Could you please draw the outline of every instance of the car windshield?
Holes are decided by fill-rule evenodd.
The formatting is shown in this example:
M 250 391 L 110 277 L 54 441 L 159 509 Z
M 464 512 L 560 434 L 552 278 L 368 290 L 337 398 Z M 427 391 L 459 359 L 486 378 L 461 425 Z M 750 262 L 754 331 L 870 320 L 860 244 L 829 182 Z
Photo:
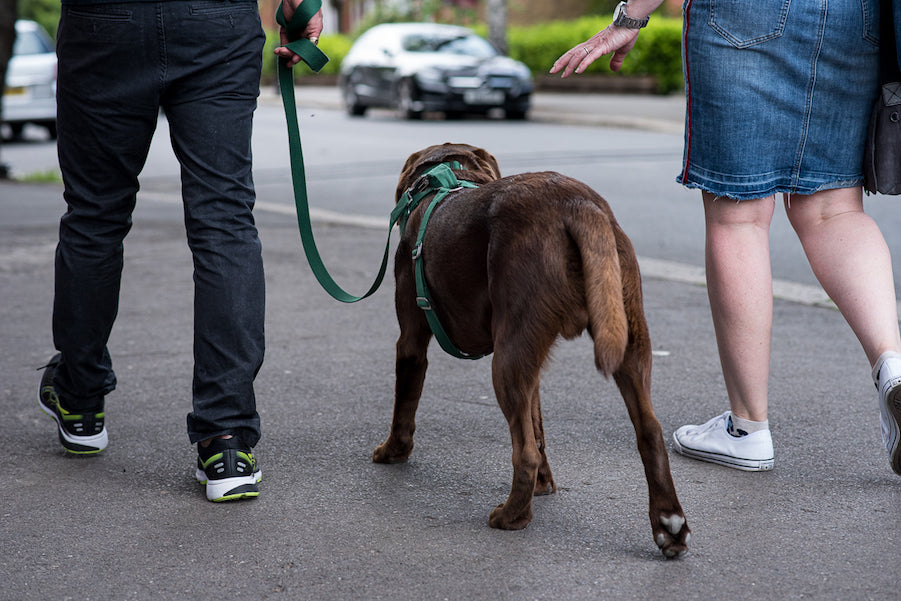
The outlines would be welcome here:
M 471 56 L 485 58 L 496 55 L 494 48 L 484 39 L 474 35 L 461 35 L 452 37 L 442 36 L 410 35 L 405 38 L 403 44 L 404 50 L 412 52 L 436 52 Z
M 54 51 L 46 43 L 42 37 L 33 31 L 18 32 L 15 40 L 13 54 L 16 55 L 29 55 L 49 53 Z

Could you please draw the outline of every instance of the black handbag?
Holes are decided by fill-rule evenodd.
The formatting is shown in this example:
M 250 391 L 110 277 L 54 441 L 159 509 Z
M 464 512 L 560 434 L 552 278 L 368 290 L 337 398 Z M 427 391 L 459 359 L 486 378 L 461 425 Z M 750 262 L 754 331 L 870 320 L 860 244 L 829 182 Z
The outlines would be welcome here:
M 892 6 L 891 0 L 883 0 L 880 5 L 881 10 L 880 41 L 880 92 L 871 115 L 864 158 L 864 187 L 868 192 L 892 195 L 901 194 L 901 72 L 899 66 Z

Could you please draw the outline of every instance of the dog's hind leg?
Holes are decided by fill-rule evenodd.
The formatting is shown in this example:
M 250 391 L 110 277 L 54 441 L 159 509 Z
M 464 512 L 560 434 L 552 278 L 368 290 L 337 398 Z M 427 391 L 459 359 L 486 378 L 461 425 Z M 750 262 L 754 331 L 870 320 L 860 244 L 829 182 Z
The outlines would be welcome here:
M 636 433 L 637 444 L 645 472 L 649 495 L 649 513 L 654 540 L 668 558 L 676 557 L 687 550 L 690 532 L 675 490 L 661 427 L 655 416 L 650 402 L 649 381 L 650 361 L 636 355 L 630 346 L 620 370 L 614 372 L 614 378 L 623 396 Z
M 541 458 L 541 463 L 539 466 L 535 486 L 534 495 L 542 495 L 556 493 L 556 487 L 546 455 L 546 445 L 544 433 L 539 389 L 536 387 L 531 403 L 532 411 L 532 421 L 535 432 L 535 437 Z
M 400 333 L 396 346 L 396 376 L 394 409 L 391 427 L 388 438 L 374 450 L 372 460 L 377 463 L 395 463 L 405 461 L 412 451 L 415 426 L 415 415 L 422 392 L 427 366 L 427 349 L 432 335 L 422 310 L 416 305 L 414 293 L 404 294 L 403 278 L 399 277 L 396 304 Z
M 496 396 L 509 426 L 512 444 L 513 482 L 507 501 L 494 509 L 489 516 L 489 525 L 496 528 L 513 530 L 525 528 L 532 519 L 531 503 L 533 495 L 543 485 L 545 493 L 554 486 L 544 450 L 543 428 L 541 424 L 539 394 L 540 368 L 554 340 L 529 340 L 529 335 L 523 335 L 523 331 L 529 327 L 508 328 L 506 334 L 496 337 L 492 367 L 492 375 Z
M 652 357 L 650 340 L 642 306 L 640 278 L 634 259 L 630 263 L 635 267 L 623 270 L 624 298 L 630 333 L 629 342 L 622 364 L 612 375 L 622 394 L 636 433 L 637 444 L 644 467 L 649 493 L 649 512 L 654 540 L 667 558 L 674 558 L 686 551 L 690 536 L 690 531 L 676 493 L 671 474 L 667 451 L 662 434 L 662 429 L 654 414 L 650 394 Z

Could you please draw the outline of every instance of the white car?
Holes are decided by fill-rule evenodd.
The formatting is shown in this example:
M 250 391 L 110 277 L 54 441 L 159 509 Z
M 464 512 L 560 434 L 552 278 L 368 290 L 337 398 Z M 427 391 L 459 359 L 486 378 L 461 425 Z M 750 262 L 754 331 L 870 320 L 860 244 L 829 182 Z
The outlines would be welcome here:
M 52 140 L 56 138 L 56 99 L 57 59 L 53 42 L 41 26 L 34 21 L 24 20 L 16 20 L 16 38 L 12 55 L 7 68 L 5 87 L 3 93 L 2 122 L 10 128 L 14 138 L 19 138 L 26 123 L 32 123 L 46 128 Z
M 507 119 L 525 119 L 529 109 L 533 84 L 530 71 L 525 64 L 502 55 L 486 40 L 476 35 L 472 30 L 457 26 L 429 23 L 390 23 L 375 26 L 360 36 L 341 63 L 340 84 L 348 114 L 361 117 L 371 107 L 396 108 L 401 116 L 410 119 L 420 119 L 424 112 L 440 111 L 450 118 L 470 113 L 487 113 L 494 109 L 503 109 Z

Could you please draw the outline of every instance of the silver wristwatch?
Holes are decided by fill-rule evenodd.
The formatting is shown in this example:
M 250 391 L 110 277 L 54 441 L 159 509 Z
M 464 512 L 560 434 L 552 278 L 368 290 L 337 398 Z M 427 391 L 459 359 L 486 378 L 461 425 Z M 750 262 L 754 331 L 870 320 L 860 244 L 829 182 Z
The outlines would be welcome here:
M 627 2 L 621 1 L 616 7 L 613 16 L 613 25 L 631 29 L 639 29 L 645 27 L 649 21 L 649 17 L 645 17 L 644 19 L 637 19 L 629 17 L 626 12 Z

